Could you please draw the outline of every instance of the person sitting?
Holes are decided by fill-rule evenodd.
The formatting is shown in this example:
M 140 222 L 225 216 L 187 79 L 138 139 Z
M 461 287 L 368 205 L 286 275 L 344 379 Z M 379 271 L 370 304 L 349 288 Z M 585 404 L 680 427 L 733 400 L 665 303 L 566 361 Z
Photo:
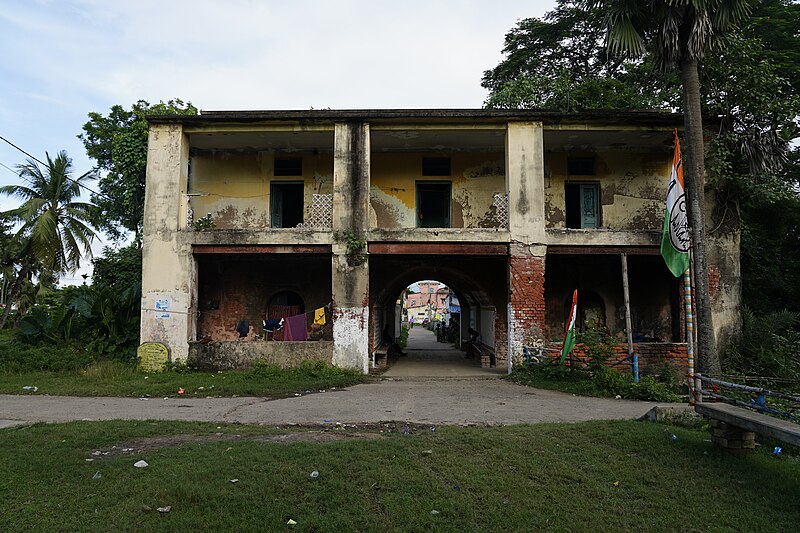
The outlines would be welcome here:
M 388 348 L 387 353 L 391 352 L 393 351 L 401 356 L 405 356 L 407 355 L 397 343 L 395 339 L 392 336 L 387 323 L 382 330 L 382 343 L 387 345 Z
M 476 350 L 476 344 L 480 344 L 480 333 L 471 327 L 467 329 L 470 337 L 465 355 L 465 358 L 471 359 L 475 356 Z

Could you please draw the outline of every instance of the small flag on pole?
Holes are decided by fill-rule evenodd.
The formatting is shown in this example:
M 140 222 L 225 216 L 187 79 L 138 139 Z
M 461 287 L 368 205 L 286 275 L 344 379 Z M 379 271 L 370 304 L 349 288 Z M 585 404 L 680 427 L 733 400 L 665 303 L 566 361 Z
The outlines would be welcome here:
M 680 147 L 677 130 L 674 130 L 674 139 L 675 147 L 670 181 L 668 186 L 665 215 L 661 245 L 661 253 L 670 271 L 677 277 L 681 275 L 689 268 L 689 257 L 690 235 L 688 225 L 684 184 L 684 177 Z
M 573 294 L 571 310 L 566 324 L 564 340 L 562 344 L 560 363 L 564 363 L 566 357 L 573 349 L 576 343 L 576 331 L 575 326 L 577 307 L 577 302 L 578 292 L 576 288 Z
M 314 315 L 314 319 L 313 323 L 316 325 L 325 325 L 326 321 L 325 312 L 325 308 L 323 307 L 315 310 Z

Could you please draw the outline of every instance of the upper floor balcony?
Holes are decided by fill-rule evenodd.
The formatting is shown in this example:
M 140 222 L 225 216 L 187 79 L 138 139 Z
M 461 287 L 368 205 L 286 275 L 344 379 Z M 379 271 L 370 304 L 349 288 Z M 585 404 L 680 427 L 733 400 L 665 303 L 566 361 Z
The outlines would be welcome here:
M 615 125 L 544 123 L 538 133 L 542 150 L 520 155 L 519 146 L 509 142 L 509 121 L 376 121 L 369 123 L 366 146 L 368 199 L 365 225 L 368 241 L 421 241 L 432 240 L 508 242 L 513 239 L 510 218 L 529 208 L 542 214 L 525 220 L 541 227 L 539 243 L 553 245 L 656 245 L 663 218 L 663 201 L 670 170 L 671 136 L 667 128 Z M 193 243 L 293 243 L 328 244 L 332 242 L 334 204 L 348 206 L 350 191 L 335 188 L 336 161 L 354 147 L 337 145 L 334 121 L 305 123 L 284 121 L 259 124 L 183 125 L 187 154 L 187 178 L 180 199 L 179 230 L 202 230 L 186 236 Z M 519 161 L 535 156 L 534 172 L 521 178 Z M 520 192 L 520 179 L 536 186 Z

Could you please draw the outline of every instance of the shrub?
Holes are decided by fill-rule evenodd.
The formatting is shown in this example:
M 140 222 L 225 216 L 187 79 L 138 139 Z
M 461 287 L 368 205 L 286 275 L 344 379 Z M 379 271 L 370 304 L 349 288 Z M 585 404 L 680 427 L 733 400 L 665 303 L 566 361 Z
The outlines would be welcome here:
M 779 378 L 783 380 L 800 380 L 800 360 L 797 356 L 800 351 L 800 314 L 784 310 L 758 316 L 752 311 L 746 308 L 743 312 L 743 336 L 726 354 L 724 359 L 726 372 L 759 376 L 767 378 Z
M 8 332 L 4 332 L 0 338 L 0 369 L 11 372 L 34 371 L 59 371 L 72 370 L 86 366 L 95 360 L 92 354 L 73 343 L 62 343 L 57 345 L 41 342 L 30 342 L 26 339 L 13 336 Z

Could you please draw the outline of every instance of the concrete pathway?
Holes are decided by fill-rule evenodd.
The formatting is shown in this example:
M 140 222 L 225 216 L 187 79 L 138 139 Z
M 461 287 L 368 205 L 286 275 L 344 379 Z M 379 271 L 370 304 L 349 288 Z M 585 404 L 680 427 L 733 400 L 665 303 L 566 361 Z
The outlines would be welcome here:
M 508 424 L 554 422 L 576 422 L 600 419 L 634 419 L 645 415 L 656 403 L 583 397 L 520 386 L 504 380 L 464 379 L 417 380 L 412 381 L 388 380 L 358 385 L 349 388 L 285 399 L 247 398 L 186 399 L 88 398 L 35 395 L 0 395 L 0 427 L 37 422 L 126 419 L 131 420 L 174 420 L 282 424 L 323 424 L 325 420 L 344 423 L 377 423 L 383 421 L 403 421 L 425 424 L 451 425 L 460 424 Z
M 462 351 L 454 349 L 451 344 L 438 342 L 434 333 L 418 325 L 409 331 L 408 343 L 405 352 L 409 355 L 399 358 L 382 376 L 387 377 L 408 379 L 412 378 L 449 377 L 496 378 L 507 374 L 507 368 L 495 368 L 489 369 L 481 368 L 479 360 L 473 359 L 466 359 Z

